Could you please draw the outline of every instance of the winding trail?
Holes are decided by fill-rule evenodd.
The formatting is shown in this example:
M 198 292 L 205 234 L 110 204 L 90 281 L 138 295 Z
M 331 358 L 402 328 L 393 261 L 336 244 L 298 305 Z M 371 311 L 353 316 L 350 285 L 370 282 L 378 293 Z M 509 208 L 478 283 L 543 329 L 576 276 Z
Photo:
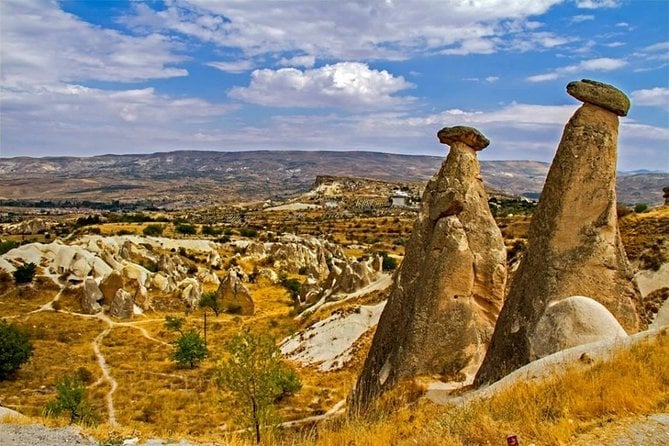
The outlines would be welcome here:
M 171 346 L 171 344 L 151 336 L 147 330 L 138 324 L 162 321 L 162 319 L 144 319 L 131 322 L 117 322 L 113 320 L 108 316 L 101 312 L 94 314 L 87 314 L 64 310 L 57 310 L 53 307 L 53 303 L 58 301 L 67 286 L 59 283 L 61 288 L 52 299 L 38 308 L 25 314 L 11 317 L 23 317 L 46 311 L 68 314 L 77 317 L 88 319 L 98 319 L 102 321 L 107 325 L 105 329 L 97 335 L 91 343 L 96 359 L 103 376 L 91 385 L 96 386 L 106 382 L 110 385 L 110 390 L 106 393 L 105 398 L 107 404 L 108 418 L 108 424 L 113 427 L 119 427 L 115 414 L 115 409 L 113 395 L 118 387 L 118 383 L 114 378 L 104 355 L 101 350 L 101 346 L 104 339 L 111 331 L 114 327 L 126 327 L 138 330 L 144 338 L 153 342 L 166 346 Z
M 118 386 L 117 382 L 113 377 L 107 364 L 105 359 L 100 350 L 100 344 L 103 338 L 109 334 L 113 326 L 111 324 L 94 339 L 92 346 L 105 380 L 110 384 L 110 391 L 106 394 L 105 398 L 107 402 L 108 420 L 110 426 L 114 427 L 118 425 L 115 415 L 115 411 L 113 399 L 113 394 Z

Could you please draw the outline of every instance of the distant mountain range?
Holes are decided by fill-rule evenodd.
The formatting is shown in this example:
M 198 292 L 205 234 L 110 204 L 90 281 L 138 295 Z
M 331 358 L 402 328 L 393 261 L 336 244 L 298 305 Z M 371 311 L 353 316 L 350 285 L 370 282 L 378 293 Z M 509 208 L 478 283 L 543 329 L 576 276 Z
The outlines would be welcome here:
M 424 182 L 437 172 L 444 158 L 435 156 L 403 155 L 373 152 L 295 151 L 251 151 L 243 152 L 175 151 L 173 152 L 134 155 L 106 155 L 90 157 L 0 158 L 0 199 L 36 200 L 149 201 L 158 206 L 187 207 L 211 204 L 226 204 L 271 199 L 280 200 L 308 190 L 318 175 L 363 177 L 402 182 Z M 510 193 L 536 197 L 540 193 L 549 167 L 548 163 L 533 161 L 482 161 L 482 176 L 488 187 Z M 662 203 L 662 187 L 669 186 L 669 173 L 657 172 L 632 172 L 618 175 L 618 200 L 627 203 Z

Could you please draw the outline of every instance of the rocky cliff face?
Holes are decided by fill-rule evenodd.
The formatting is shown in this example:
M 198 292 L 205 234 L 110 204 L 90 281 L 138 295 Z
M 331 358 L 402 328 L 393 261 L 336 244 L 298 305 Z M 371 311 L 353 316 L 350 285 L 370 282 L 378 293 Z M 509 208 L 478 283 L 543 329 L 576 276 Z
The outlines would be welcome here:
M 362 372 L 350 397 L 350 409 L 353 413 L 364 412 L 380 394 L 396 385 L 401 379 L 419 374 L 472 372 L 480 362 L 502 303 L 506 280 L 505 253 L 502 236 L 489 210 L 476 153 L 488 145 L 487 139 L 476 130 L 466 127 L 445 128 L 438 134 L 440 141 L 450 145 L 451 149 L 439 172 L 428 184 L 422 199 L 422 207 L 407 248 L 406 256 L 395 278 L 395 284 L 381 318 Z
M 575 113 L 566 126 L 529 229 L 527 253 L 514 277 L 488 352 L 476 379 L 478 384 L 496 381 L 510 372 L 538 357 L 538 352 L 533 351 L 532 342 L 539 320 L 552 302 L 576 295 L 590 297 L 605 306 L 628 332 L 636 332 L 640 327 L 639 315 L 640 297 L 631 280 L 632 276 L 620 238 L 616 213 L 615 170 L 617 154 L 618 115 L 625 115 L 630 103 L 623 93 L 611 86 L 590 81 L 570 83 L 566 91 L 585 102 Z

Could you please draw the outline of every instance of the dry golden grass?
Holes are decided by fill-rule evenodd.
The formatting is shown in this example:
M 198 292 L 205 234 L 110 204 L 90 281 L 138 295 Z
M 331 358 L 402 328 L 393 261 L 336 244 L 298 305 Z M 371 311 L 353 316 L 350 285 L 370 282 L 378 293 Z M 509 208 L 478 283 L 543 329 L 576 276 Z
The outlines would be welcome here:
M 523 444 L 550 445 L 568 444 L 581 434 L 615 420 L 640 414 L 669 410 L 669 334 L 665 332 L 656 339 L 644 342 L 619 353 L 610 361 L 598 363 L 586 371 L 573 369 L 544 381 L 532 383 L 521 382 L 489 399 L 458 406 L 438 406 L 426 400 L 410 405 L 405 405 L 389 413 L 379 412 L 367 420 L 332 421 L 290 440 L 302 445 L 336 445 L 347 444 L 377 446 L 414 444 L 425 445 L 471 445 L 502 444 L 509 433 L 517 434 Z

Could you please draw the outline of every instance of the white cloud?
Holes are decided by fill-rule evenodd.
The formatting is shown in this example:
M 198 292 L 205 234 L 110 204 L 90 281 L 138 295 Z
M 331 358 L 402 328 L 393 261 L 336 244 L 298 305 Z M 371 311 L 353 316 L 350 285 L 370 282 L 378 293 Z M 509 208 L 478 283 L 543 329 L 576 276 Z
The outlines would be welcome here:
M 173 45 L 168 38 L 159 34 L 153 34 L 137 37 L 122 34 L 116 31 L 93 26 L 59 9 L 56 2 L 37 0 L 3 0 L 0 54 L 2 62 L 2 82 L 4 86 L 64 81 L 71 82 L 86 80 L 96 80 L 118 82 L 134 82 L 150 79 L 186 76 L 187 70 L 173 66 L 183 61 L 184 57 L 173 53 Z
M 355 62 L 343 62 L 315 69 L 301 70 L 293 68 L 255 70 L 251 76 L 251 81 L 249 87 L 235 87 L 228 92 L 230 97 L 257 104 L 278 107 L 334 107 L 348 109 L 373 109 L 399 106 L 411 102 L 412 98 L 391 96 L 396 93 L 414 87 L 402 77 L 396 77 L 386 71 L 373 70 L 366 64 Z
M 576 15 L 571 18 L 571 23 L 579 23 L 587 21 L 591 21 L 594 20 L 595 16 L 593 15 Z
M 255 67 L 251 60 L 238 60 L 240 61 L 210 62 L 206 63 L 206 65 L 220 70 L 225 72 L 232 73 L 243 73 L 251 70 Z
M 316 60 L 314 56 L 306 55 L 297 56 L 290 58 L 281 58 L 278 63 L 280 66 L 299 67 L 312 68 L 315 64 Z
M 620 0 L 576 0 L 576 4 L 577 8 L 586 9 L 612 8 L 616 8 L 620 6 Z
M 96 153 L 166 149 L 173 143 L 191 136 L 192 130 L 209 124 L 232 110 L 233 106 L 217 105 L 198 98 L 173 98 L 159 94 L 152 88 L 125 90 L 104 90 L 72 84 L 38 85 L 27 89 L 9 88 L 3 89 L 3 129 L 2 138 L 3 156 L 22 154 L 26 149 L 38 151 L 42 149 L 41 155 L 46 155 L 55 150 L 71 153 Z
M 565 66 L 554 70 L 554 71 L 542 74 L 530 76 L 525 79 L 531 82 L 543 82 L 557 79 L 566 75 L 576 74 L 581 72 L 602 71 L 612 71 L 623 67 L 627 64 L 626 60 L 609 58 L 598 58 L 596 59 L 586 60 L 574 65 Z
M 498 76 L 489 76 L 485 78 L 485 81 L 489 83 L 493 83 L 500 79 L 499 78 Z
M 424 53 L 464 54 L 481 53 L 485 54 L 509 47 L 503 40 L 517 38 L 520 32 L 529 41 L 540 46 L 542 41 L 529 37 L 540 24 L 529 19 L 533 16 L 540 15 L 565 0 L 531 0 L 443 1 L 385 2 L 335 1 L 323 2 L 299 1 L 282 2 L 281 8 L 270 2 L 185 0 L 169 2 L 164 10 L 158 11 L 143 3 L 134 3 L 134 14 L 123 18 L 123 23 L 141 31 L 173 31 L 221 46 L 239 48 L 250 56 L 296 51 L 322 58 L 341 60 L 406 59 L 412 55 Z
M 656 88 L 636 90 L 631 93 L 631 97 L 633 105 L 646 106 L 656 106 L 669 109 L 669 88 L 659 87 L 654 87 Z

